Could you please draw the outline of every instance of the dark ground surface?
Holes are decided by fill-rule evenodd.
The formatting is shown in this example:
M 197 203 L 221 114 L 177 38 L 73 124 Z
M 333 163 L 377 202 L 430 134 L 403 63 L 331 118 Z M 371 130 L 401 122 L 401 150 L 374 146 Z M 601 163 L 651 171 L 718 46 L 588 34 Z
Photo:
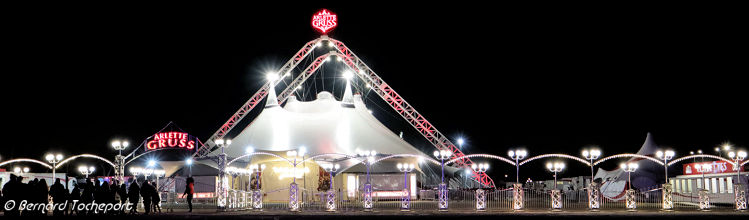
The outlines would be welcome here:
M 489 211 L 485 212 L 465 211 L 437 212 L 438 211 L 423 212 L 378 211 L 370 212 L 341 212 L 337 213 L 321 212 L 306 212 L 294 213 L 286 211 L 265 211 L 261 212 L 251 211 L 219 212 L 212 210 L 203 210 L 191 213 L 178 210 L 174 212 L 149 215 L 107 216 L 80 216 L 48 217 L 56 219 L 265 219 L 280 220 L 313 219 L 376 219 L 380 220 L 391 219 L 506 219 L 625 219 L 741 219 L 749 219 L 749 212 L 741 212 L 725 210 L 715 211 L 674 211 L 670 212 L 658 211 L 639 211 L 635 212 L 619 211 L 609 211 L 591 212 L 582 210 L 578 211 L 566 211 L 554 212 L 547 210 L 527 210 L 519 212 L 505 211 Z M 34 217 L 12 217 L 23 219 L 34 219 Z M 3 216 L 3 219 L 10 219 L 10 217 Z

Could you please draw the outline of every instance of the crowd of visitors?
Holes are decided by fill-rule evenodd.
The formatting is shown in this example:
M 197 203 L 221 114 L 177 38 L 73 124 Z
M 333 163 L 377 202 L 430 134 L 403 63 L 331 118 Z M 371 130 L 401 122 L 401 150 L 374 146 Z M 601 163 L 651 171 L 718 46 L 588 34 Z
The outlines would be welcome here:
M 48 204 L 61 205 L 68 204 L 64 210 L 54 209 L 50 210 L 53 216 L 72 215 L 92 215 L 105 213 L 95 213 L 90 210 L 81 211 L 71 206 L 74 202 L 87 204 L 91 203 L 102 204 L 131 204 L 133 208 L 128 210 L 121 209 L 115 212 L 106 213 L 106 215 L 121 214 L 138 214 L 137 206 L 142 199 L 142 209 L 145 215 L 154 212 L 161 213 L 161 199 L 153 181 L 144 181 L 140 184 L 134 179 L 129 183 L 129 187 L 124 183 L 120 183 L 115 180 L 111 182 L 87 179 L 82 183 L 74 183 L 74 188 L 70 190 L 66 189 L 60 179 L 55 179 L 55 183 L 48 187 L 45 179 L 34 179 L 26 183 L 22 183 L 22 177 L 11 174 L 8 182 L 4 185 L 0 194 L 0 200 L 4 205 L 8 201 L 13 201 L 17 204 L 25 200 L 27 204 Z M 3 208 L 6 216 L 38 216 L 49 215 L 43 210 L 19 210 L 19 205 L 15 205 L 11 209 Z M 193 191 L 187 197 L 191 199 Z M 190 211 L 193 209 L 190 203 Z

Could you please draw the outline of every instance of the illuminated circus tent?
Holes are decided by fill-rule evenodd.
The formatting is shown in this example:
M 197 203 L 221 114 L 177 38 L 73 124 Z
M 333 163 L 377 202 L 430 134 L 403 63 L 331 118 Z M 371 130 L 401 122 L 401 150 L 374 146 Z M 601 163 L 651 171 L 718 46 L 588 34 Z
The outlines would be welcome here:
M 418 154 L 428 157 L 395 134 L 373 117 L 365 105 L 360 95 L 352 95 L 351 88 L 347 87 L 342 101 L 338 101 L 331 93 L 325 91 L 318 93 L 315 100 L 307 102 L 298 101 L 294 96 L 289 97 L 285 106 L 281 107 L 273 94 L 269 98 L 263 111 L 238 135 L 232 139 L 232 143 L 225 150 L 228 157 L 233 158 L 243 155 L 247 147 L 252 147 L 258 151 L 282 152 L 292 150 L 299 150 L 304 146 L 308 155 L 314 155 L 335 153 L 355 155 L 357 150 L 372 150 L 385 154 Z M 215 154 L 219 153 L 216 149 Z
M 270 91 L 261 113 L 246 127 L 240 132 L 224 150 L 229 160 L 240 157 L 246 154 L 249 147 L 258 152 L 267 152 L 285 156 L 287 151 L 303 151 L 309 156 L 327 154 L 337 154 L 354 155 L 363 150 L 378 152 L 379 156 L 401 154 L 419 155 L 429 159 L 429 155 L 423 153 L 405 141 L 386 127 L 372 115 L 359 94 L 353 94 L 348 83 L 340 101 L 332 93 L 325 91 L 319 92 L 313 101 L 300 101 L 294 96 L 289 97 L 284 106 L 279 105 L 274 91 Z M 363 166 L 356 166 L 360 161 L 332 155 L 315 160 L 319 161 L 333 161 L 341 165 L 340 172 L 363 171 Z M 373 167 L 372 172 L 392 172 L 398 160 L 386 160 Z M 274 159 L 261 156 L 254 156 L 252 163 L 270 161 Z M 214 160 L 202 160 L 198 162 L 217 168 Z M 221 149 L 217 149 L 210 153 L 216 155 L 220 154 Z M 247 165 L 242 163 L 246 160 L 238 160 L 237 166 Z M 312 165 L 318 165 L 314 160 Z
M 316 94 L 316 99 L 309 101 L 298 101 L 295 96 L 290 96 L 282 107 L 279 103 L 274 90 L 270 90 L 261 113 L 240 132 L 224 150 L 229 161 L 247 154 L 248 147 L 255 152 L 265 152 L 288 157 L 286 153 L 290 151 L 305 152 L 307 157 L 326 154 L 338 154 L 317 158 L 303 163 L 295 168 L 278 158 L 266 155 L 256 155 L 249 158 L 242 158 L 229 165 L 231 167 L 246 168 L 254 164 L 264 164 L 270 168 L 262 174 L 263 189 L 278 189 L 287 187 L 294 177 L 303 189 L 316 189 L 327 184 L 320 184 L 327 180 L 323 167 L 327 164 L 338 164 L 340 167 L 334 181 L 342 184 L 337 186 L 349 193 L 359 192 L 364 182 L 366 169 L 359 159 L 346 158 L 340 155 L 355 155 L 361 151 L 376 151 L 378 159 L 388 155 L 407 154 L 430 158 L 394 133 L 374 117 L 365 104 L 360 95 L 352 93 L 351 87 L 348 82 L 340 101 L 332 93 L 325 91 Z M 381 161 L 371 167 L 372 175 L 377 175 L 373 183 L 375 190 L 384 197 L 403 188 L 402 182 L 403 174 L 397 171 L 396 164 L 400 162 L 418 163 L 420 159 L 413 157 L 407 158 L 395 158 Z M 267 193 L 267 198 L 271 200 L 282 200 L 287 199 L 286 193 L 282 191 Z M 232 184 L 229 188 L 240 189 L 253 180 L 240 178 L 237 185 Z M 216 160 L 204 159 L 195 162 L 217 168 Z M 201 169 L 209 172 L 192 173 L 198 175 L 215 175 L 219 169 Z M 220 147 L 209 154 L 216 155 L 221 153 Z M 410 184 L 415 197 L 416 184 Z M 422 172 L 423 164 L 414 171 Z M 416 174 L 411 174 L 414 183 L 416 182 Z

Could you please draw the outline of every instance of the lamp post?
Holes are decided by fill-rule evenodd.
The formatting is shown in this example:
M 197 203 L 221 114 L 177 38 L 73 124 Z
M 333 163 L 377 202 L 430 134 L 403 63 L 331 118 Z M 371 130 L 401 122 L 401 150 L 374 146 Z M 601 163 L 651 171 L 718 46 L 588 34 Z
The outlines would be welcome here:
M 253 208 L 258 211 L 262 211 L 263 204 L 262 197 L 261 189 L 260 178 L 261 173 L 265 170 L 266 166 L 265 164 L 254 164 L 249 167 L 256 176 L 256 183 L 255 188 L 252 192 L 253 198 Z
M 524 150 L 509 150 L 508 155 L 511 159 L 515 161 L 516 169 L 516 181 L 513 185 L 513 210 L 518 211 L 522 210 L 524 205 L 524 198 L 523 185 L 519 181 L 519 161 L 527 156 L 527 152 Z
M 129 141 L 123 141 L 115 140 L 111 142 L 111 146 L 116 150 L 118 151 L 118 155 L 116 155 L 115 160 L 115 175 L 117 179 L 119 182 L 123 182 L 124 178 L 124 168 L 125 158 L 122 154 L 122 150 L 126 149 L 129 145 Z
M 226 175 L 226 167 L 227 163 L 226 158 L 225 147 L 231 144 L 231 140 L 217 139 L 216 138 L 215 142 L 221 150 L 221 152 L 218 156 L 218 167 L 219 171 L 218 174 L 217 201 L 217 208 L 220 210 L 224 210 L 226 207 L 226 200 L 228 196 L 228 179 Z
M 639 166 L 637 163 L 629 162 L 631 163 L 622 163 L 620 166 L 623 171 L 627 173 L 628 177 L 626 195 L 625 194 L 626 204 L 626 208 L 630 211 L 635 211 L 636 209 L 636 205 L 635 192 L 636 191 L 631 188 L 631 173 L 635 171 Z
M 60 154 L 54 155 L 50 153 L 51 154 L 47 154 L 45 158 L 48 162 L 52 164 L 52 182 L 54 182 L 56 178 L 56 164 L 62 161 L 63 157 L 64 156 Z
M 601 151 L 597 149 L 592 149 L 588 150 L 583 150 L 582 154 L 585 159 L 589 160 L 590 164 L 591 172 L 591 178 L 590 183 L 588 189 L 589 209 L 592 211 L 597 211 L 600 207 L 600 192 L 599 187 L 594 181 L 594 160 L 598 159 L 601 155 Z
M 95 167 L 91 166 L 87 167 L 82 165 L 83 166 L 79 166 L 78 170 L 81 174 L 86 176 L 86 179 L 88 179 L 90 174 L 91 174 L 95 171 Z
M 671 150 L 667 150 L 663 151 L 660 150 L 656 152 L 656 156 L 663 161 L 664 165 L 665 183 L 663 184 L 662 193 L 662 209 L 666 211 L 673 211 L 673 201 L 672 196 L 673 186 L 669 183 L 668 178 L 668 160 L 670 160 L 674 157 L 675 153 Z
M 736 152 L 729 152 L 729 156 L 735 163 L 734 169 L 736 169 L 737 173 L 736 183 L 734 187 L 735 198 L 735 202 L 736 210 L 746 210 L 747 208 L 746 193 L 746 189 L 740 181 L 741 177 L 741 162 L 745 159 L 747 155 L 747 151 L 740 151 Z
M 368 150 L 361 151 L 357 150 L 357 156 L 362 158 L 361 160 L 365 163 L 366 169 L 366 182 L 364 186 L 364 200 L 363 205 L 364 211 L 372 211 L 373 207 L 372 188 L 370 180 L 370 169 L 371 165 L 375 162 L 375 157 L 377 154 L 377 152 L 373 150 L 370 151 Z
M 410 192 L 408 189 L 408 172 L 410 172 L 415 168 L 415 164 L 402 163 L 398 163 L 396 167 L 397 167 L 399 171 L 404 173 L 404 186 L 401 201 L 401 211 L 410 211 Z
M 486 196 L 485 191 L 481 188 L 483 188 L 483 185 L 479 185 L 479 187 L 476 191 L 475 195 L 476 199 L 476 210 L 479 211 L 486 211 Z M 489 163 L 482 163 L 480 164 L 473 164 L 471 167 L 474 172 L 479 173 L 483 173 L 487 171 L 489 167 Z
M 323 167 L 325 171 L 329 173 L 330 182 L 329 189 L 327 192 L 327 202 L 326 204 L 328 213 L 329 212 L 335 212 L 336 210 L 335 191 L 333 188 L 333 183 L 334 173 L 340 168 L 340 164 L 324 164 Z
M 441 182 L 438 189 L 438 199 L 439 197 L 438 206 L 438 211 L 448 211 L 448 192 L 447 185 L 444 179 L 444 174 L 445 160 L 450 158 L 453 152 L 446 150 L 440 150 L 438 151 L 434 151 L 434 156 L 438 159 L 440 159 L 441 169 Z
M 549 171 L 554 173 L 554 188 L 551 192 L 551 206 L 552 210 L 557 211 L 561 210 L 562 206 L 561 195 L 561 191 L 557 189 L 557 176 L 558 172 L 560 172 L 565 168 L 565 164 L 561 162 L 557 162 L 551 163 L 552 162 L 546 164 L 546 166 Z

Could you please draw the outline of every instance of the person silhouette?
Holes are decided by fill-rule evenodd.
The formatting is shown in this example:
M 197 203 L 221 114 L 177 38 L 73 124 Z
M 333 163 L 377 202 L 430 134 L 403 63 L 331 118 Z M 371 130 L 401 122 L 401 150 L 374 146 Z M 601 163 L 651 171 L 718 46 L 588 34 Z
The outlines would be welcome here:
M 151 208 L 151 204 L 152 198 L 151 194 L 153 190 L 152 187 L 148 182 L 149 181 L 144 181 L 143 185 L 142 183 L 140 194 L 143 199 L 144 214 L 150 214 Z
M 134 178 L 131 183 L 128 192 L 128 199 L 131 205 L 130 213 L 133 214 L 139 213 L 137 211 L 137 206 L 139 202 L 140 198 L 139 196 L 140 192 L 140 187 L 137 182 L 137 178 Z
M 66 202 L 67 196 L 67 190 L 65 190 L 63 185 L 61 184 L 61 180 L 59 179 L 55 179 L 55 183 L 50 187 L 49 194 L 52 198 L 52 200 L 55 205 L 54 207 L 60 207 Z M 60 208 L 55 208 L 53 211 L 53 216 L 60 216 L 63 214 L 63 210 L 58 209 Z
M 81 202 L 81 188 L 83 188 L 83 185 L 76 182 L 73 182 L 74 187 L 70 194 L 68 202 L 72 205 L 72 204 L 76 204 L 76 202 Z M 78 210 L 74 207 L 71 207 L 70 212 L 71 216 L 74 213 L 79 214 Z
M 188 212 L 192 212 L 192 201 L 194 193 L 194 181 L 193 177 L 188 177 L 186 180 L 185 192 L 183 193 L 183 197 L 185 197 L 188 204 L 189 210 Z

